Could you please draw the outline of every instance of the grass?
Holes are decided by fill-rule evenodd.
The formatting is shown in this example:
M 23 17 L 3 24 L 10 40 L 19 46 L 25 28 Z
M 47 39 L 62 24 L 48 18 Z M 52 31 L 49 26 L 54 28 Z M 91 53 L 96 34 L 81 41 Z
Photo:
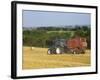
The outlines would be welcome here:
M 48 55 L 47 52 L 48 49 L 46 48 L 38 48 L 34 47 L 34 49 L 31 49 L 31 47 L 23 47 L 23 61 L 22 59 L 23 63 L 23 64 L 22 68 L 25 69 L 29 69 L 44 68 L 59 68 L 63 67 L 61 68 L 66 67 L 73 67 L 86 66 L 90 66 L 90 50 L 86 50 L 86 53 L 84 54 L 66 54 L 68 53 L 64 54 L 58 54 Z

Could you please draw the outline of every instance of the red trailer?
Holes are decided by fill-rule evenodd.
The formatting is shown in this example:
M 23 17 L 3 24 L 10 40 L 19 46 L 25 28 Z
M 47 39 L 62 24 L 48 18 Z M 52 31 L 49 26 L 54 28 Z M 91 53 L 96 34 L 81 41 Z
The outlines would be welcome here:
M 77 38 L 68 39 L 70 40 L 66 41 L 67 47 L 71 52 L 75 54 L 76 53 L 85 53 L 85 50 L 87 46 L 86 38 L 76 37 Z

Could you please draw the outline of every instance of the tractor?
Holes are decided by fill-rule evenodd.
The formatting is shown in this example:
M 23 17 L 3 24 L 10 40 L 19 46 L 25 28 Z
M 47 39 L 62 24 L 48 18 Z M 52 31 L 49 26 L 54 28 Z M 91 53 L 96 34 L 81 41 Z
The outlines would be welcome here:
M 52 44 L 49 48 L 47 53 L 50 54 L 57 54 L 70 53 L 77 54 L 81 53 L 85 53 L 85 51 L 87 47 L 87 45 L 86 38 L 76 37 L 77 38 L 65 39 L 58 39 L 52 40 Z
M 66 41 L 66 39 L 56 39 L 52 41 L 52 45 L 51 46 L 48 50 L 48 54 L 63 54 L 61 53 L 65 52 L 66 49 L 64 48 L 67 48 Z

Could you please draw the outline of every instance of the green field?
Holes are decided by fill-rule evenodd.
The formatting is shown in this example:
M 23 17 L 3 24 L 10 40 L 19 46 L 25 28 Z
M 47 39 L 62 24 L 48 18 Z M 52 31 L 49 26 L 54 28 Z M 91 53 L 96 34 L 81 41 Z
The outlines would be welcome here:
M 48 48 L 40 48 L 34 47 L 34 49 L 31 49 L 31 47 L 23 47 L 23 58 L 22 62 L 23 64 L 22 68 L 25 69 L 34 69 L 38 68 L 36 69 L 41 68 L 58 68 L 69 67 L 73 67 L 86 66 L 90 66 L 91 62 L 90 64 L 90 50 L 86 50 L 86 53 L 84 54 L 66 54 L 68 53 L 64 54 L 56 54 L 48 55 L 47 52 Z

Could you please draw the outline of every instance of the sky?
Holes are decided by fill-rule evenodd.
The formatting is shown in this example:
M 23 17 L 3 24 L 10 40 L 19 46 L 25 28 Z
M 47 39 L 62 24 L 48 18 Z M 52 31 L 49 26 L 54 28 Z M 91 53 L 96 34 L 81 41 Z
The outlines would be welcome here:
M 34 11 L 24 10 L 23 11 L 22 17 L 23 15 L 22 19 L 23 21 L 22 26 L 25 27 L 33 27 L 48 26 L 53 26 L 68 25 L 73 25 L 71 26 L 80 25 L 90 25 L 91 24 L 90 17 L 91 19 L 91 15 L 88 13 L 77 13 L 69 12 L 71 13 L 67 12 L 55 12 L 47 11 L 49 12 L 45 11 L 36 11 L 32 10 Z

